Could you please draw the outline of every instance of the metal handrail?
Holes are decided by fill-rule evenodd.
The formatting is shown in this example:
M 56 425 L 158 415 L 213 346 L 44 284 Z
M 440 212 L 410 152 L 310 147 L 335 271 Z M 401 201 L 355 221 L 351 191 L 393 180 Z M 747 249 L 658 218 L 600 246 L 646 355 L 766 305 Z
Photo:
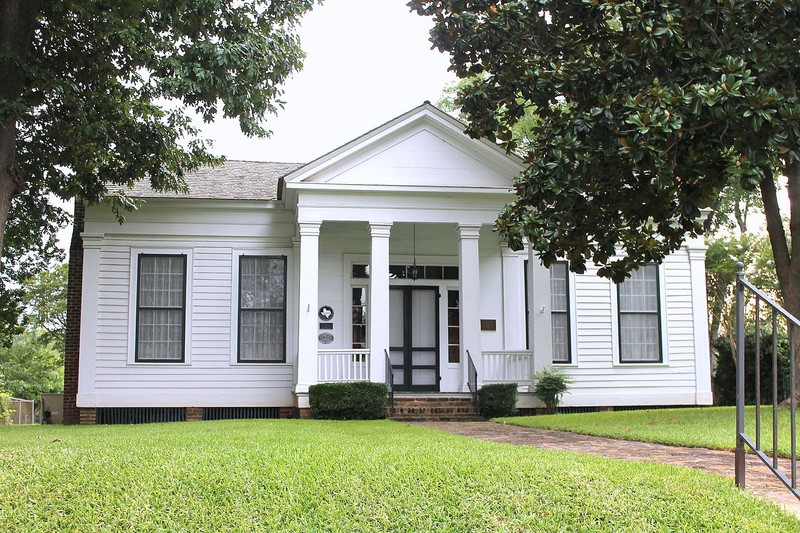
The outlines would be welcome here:
M 385 382 L 387 387 L 389 408 L 390 412 L 390 416 L 394 416 L 395 412 L 394 401 L 393 378 L 393 371 L 391 361 L 388 354 L 388 350 L 384 349 L 385 357 L 385 363 L 386 367 L 385 372 Z
M 478 401 L 478 385 L 477 387 L 478 379 L 477 370 L 469 350 L 466 350 L 468 365 L 468 376 L 467 384 L 472 396 L 476 411 L 479 409 Z
M 736 396 L 736 426 L 735 479 L 736 485 L 741 488 L 745 487 L 746 445 L 799 500 L 800 492 L 797 486 L 796 397 L 795 382 L 796 367 L 795 358 L 795 345 L 796 333 L 800 326 L 800 321 L 744 279 L 744 264 L 738 263 L 736 290 L 736 359 L 737 363 Z M 789 477 L 778 466 L 778 391 L 777 322 L 779 316 L 785 319 L 789 334 L 790 356 L 790 435 L 791 439 L 790 470 Z M 760 377 L 761 339 L 761 305 L 762 301 L 772 312 L 772 458 L 761 450 L 761 383 Z M 745 432 L 745 318 L 744 311 L 745 291 L 752 293 L 755 297 L 755 380 L 755 407 L 756 411 L 755 440 Z

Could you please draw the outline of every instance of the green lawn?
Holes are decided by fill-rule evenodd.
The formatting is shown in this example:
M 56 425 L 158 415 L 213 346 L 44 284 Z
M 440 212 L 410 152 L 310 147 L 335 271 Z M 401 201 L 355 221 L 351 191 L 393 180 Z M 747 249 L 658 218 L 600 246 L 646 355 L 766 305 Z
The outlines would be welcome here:
M 800 522 L 775 506 L 735 489 L 730 481 L 689 469 L 653 464 L 626 463 L 573 454 L 483 442 L 388 421 L 346 422 L 261 420 L 117 426 L 60 427 L 56 426 L 0 427 L 0 531 L 382 531 L 799 531 Z
M 495 421 L 518 425 L 568 431 L 584 434 L 691 447 L 703 447 L 712 449 L 731 450 L 735 449 L 735 407 L 708 407 L 702 408 L 668 409 L 549 415 L 543 416 L 499 418 Z M 790 453 L 790 418 L 788 409 L 779 409 L 778 452 L 787 457 Z M 762 407 L 762 448 L 772 451 L 772 409 Z M 755 441 L 755 407 L 746 407 L 746 429 Z

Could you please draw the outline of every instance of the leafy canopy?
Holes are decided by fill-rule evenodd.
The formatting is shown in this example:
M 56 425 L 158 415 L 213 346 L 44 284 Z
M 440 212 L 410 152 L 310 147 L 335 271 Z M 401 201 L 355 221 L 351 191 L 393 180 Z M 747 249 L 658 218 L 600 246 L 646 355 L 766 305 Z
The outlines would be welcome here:
M 513 248 L 520 248 L 527 237 L 546 266 L 560 258 L 567 258 L 573 271 L 584 272 L 588 260 L 601 266 L 599 274 L 620 281 L 637 265 L 661 260 L 691 235 L 702 233 L 701 210 L 715 206 L 725 185 L 737 182 L 746 190 L 768 187 L 776 174 L 800 175 L 800 109 L 795 88 L 800 72 L 800 17 L 798 1 L 730 0 L 671 1 L 667 2 L 576 0 L 561 2 L 540 1 L 413 0 L 408 6 L 434 19 L 431 37 L 435 47 L 451 54 L 451 69 L 462 79 L 480 74 L 479 82 L 466 85 L 457 99 L 470 122 L 469 134 L 495 139 L 510 150 L 516 148 L 511 128 L 534 106 L 541 120 L 533 125 L 526 160 L 529 166 L 516 181 L 517 201 L 502 212 L 496 224 Z
M 68 216 L 52 199 L 70 200 L 76 197 L 91 204 L 108 198 L 118 216 L 135 205 L 117 189 L 147 178 L 156 190 L 184 190 L 184 173 L 218 161 L 191 121 L 195 114 L 208 122 L 219 116 L 237 118 L 244 134 L 266 135 L 262 120 L 283 106 L 281 84 L 300 67 L 303 56 L 295 30 L 301 16 L 311 9 L 316 0 L 68 0 L 52 2 L 37 0 L 1 0 L 0 5 L 0 248 L 3 258 L 3 300 L 16 300 L 12 287 L 63 254 L 56 248 L 55 231 L 68 222 Z

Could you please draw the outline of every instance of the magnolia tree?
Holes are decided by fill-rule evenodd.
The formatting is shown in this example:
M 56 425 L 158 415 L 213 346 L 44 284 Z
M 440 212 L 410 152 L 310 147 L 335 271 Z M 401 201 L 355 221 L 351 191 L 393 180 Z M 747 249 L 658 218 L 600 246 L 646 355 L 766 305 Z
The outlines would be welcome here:
M 67 200 L 75 197 L 91 203 L 108 196 L 115 185 L 129 185 L 146 178 L 156 190 L 182 190 L 184 172 L 215 161 L 190 118 L 192 112 L 209 122 L 218 116 L 238 118 L 243 133 L 263 136 L 262 118 L 280 108 L 281 84 L 300 66 L 303 55 L 294 31 L 301 16 L 311 8 L 315 0 L 119 0 L 115 1 L 69 0 L 50 2 L 39 0 L 0 0 L 0 250 L 3 256 L 4 280 L 23 277 L 57 254 L 53 232 L 68 219 L 52 198 Z M 115 211 L 132 204 L 122 195 L 112 195 Z
M 727 186 L 736 182 L 744 189 L 759 191 L 783 301 L 790 312 L 800 317 L 800 105 L 797 92 L 800 79 L 800 1 L 704 0 L 667 2 L 576 0 L 560 2 L 540 1 L 414 0 L 408 6 L 434 20 L 431 37 L 435 47 L 451 55 L 451 69 L 462 79 L 482 74 L 461 91 L 456 101 L 469 121 L 469 134 L 497 140 L 508 149 L 515 149 L 512 127 L 533 106 L 541 120 L 531 129 L 532 141 L 525 150 L 527 167 L 516 183 L 517 200 L 501 213 L 496 224 L 515 249 L 527 238 L 546 266 L 559 258 L 568 258 L 572 271 L 584 272 L 588 260 L 600 266 L 599 274 L 620 281 L 638 265 L 661 260 L 691 236 L 702 233 L 701 210 L 715 207 Z M 788 177 L 788 235 L 784 228 L 777 195 L 777 177 Z

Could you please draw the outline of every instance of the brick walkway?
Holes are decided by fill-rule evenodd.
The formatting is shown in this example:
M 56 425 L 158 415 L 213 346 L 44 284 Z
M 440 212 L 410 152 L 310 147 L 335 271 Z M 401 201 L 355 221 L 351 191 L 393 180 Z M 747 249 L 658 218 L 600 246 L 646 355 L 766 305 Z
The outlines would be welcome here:
M 431 421 L 412 423 L 459 435 L 495 442 L 582 453 L 623 460 L 659 462 L 699 469 L 705 472 L 734 478 L 734 452 L 712 450 L 701 448 L 687 448 L 582 435 L 573 433 L 487 422 L 453 422 Z M 755 495 L 768 499 L 778 504 L 800 518 L 800 500 L 794 497 L 778 479 L 774 477 L 758 458 L 749 453 L 747 460 L 746 477 L 746 488 Z

